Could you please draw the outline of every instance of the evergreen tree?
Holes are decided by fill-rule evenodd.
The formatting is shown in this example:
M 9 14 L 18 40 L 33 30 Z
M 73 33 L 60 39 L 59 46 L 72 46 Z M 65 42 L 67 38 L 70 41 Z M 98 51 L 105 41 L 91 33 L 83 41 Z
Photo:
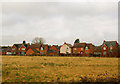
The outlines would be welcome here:
M 80 43 L 79 39 L 76 39 L 74 43 Z

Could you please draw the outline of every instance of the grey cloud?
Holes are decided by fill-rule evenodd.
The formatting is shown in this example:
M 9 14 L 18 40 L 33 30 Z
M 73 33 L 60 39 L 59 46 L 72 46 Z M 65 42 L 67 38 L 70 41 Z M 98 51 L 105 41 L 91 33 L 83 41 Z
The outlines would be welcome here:
M 20 42 L 25 39 L 29 42 L 36 36 L 40 36 L 46 39 L 46 43 L 53 44 L 60 44 L 66 41 L 70 42 L 72 44 L 76 38 L 80 38 L 81 41 L 91 42 L 97 45 L 101 43 L 104 39 L 109 40 L 117 40 L 118 36 L 117 35 L 118 28 L 117 27 L 117 3 L 113 2 L 107 2 L 103 3 L 91 2 L 82 3 L 82 2 L 77 3 L 73 2 L 43 2 L 37 3 L 33 2 L 35 3 L 7 3 L 3 4 L 3 12 L 2 10 L 3 18 L 3 24 L 2 37 L 3 45 L 12 44 L 17 41 Z M 11 41 L 13 39 L 15 41 Z M 9 43 L 8 40 L 10 40 L 10 41 Z

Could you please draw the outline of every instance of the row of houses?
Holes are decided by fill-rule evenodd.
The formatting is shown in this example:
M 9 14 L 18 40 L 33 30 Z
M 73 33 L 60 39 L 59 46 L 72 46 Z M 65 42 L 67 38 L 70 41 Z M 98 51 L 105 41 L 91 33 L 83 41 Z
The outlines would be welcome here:
M 118 41 L 106 41 L 104 40 L 102 45 L 98 46 L 96 46 L 91 43 L 75 43 L 72 45 L 68 43 L 64 42 L 64 44 L 60 46 L 56 45 L 40 44 L 32 44 L 26 43 L 24 40 L 23 43 L 19 44 L 13 44 L 13 46 L 9 47 L 11 46 L 3 47 L 5 46 L 0 47 L 0 54 L 5 55 L 61 55 L 59 56 L 64 55 L 80 56 L 94 56 L 109 57 L 118 57 L 120 54 L 120 45 L 116 42 Z

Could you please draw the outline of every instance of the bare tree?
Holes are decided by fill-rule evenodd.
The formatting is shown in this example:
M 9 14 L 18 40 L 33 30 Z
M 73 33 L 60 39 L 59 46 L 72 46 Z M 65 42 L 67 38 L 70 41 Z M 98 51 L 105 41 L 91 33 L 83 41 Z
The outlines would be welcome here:
M 45 43 L 45 40 L 43 38 L 39 37 L 35 37 L 32 41 L 33 44 L 40 44 L 38 43 L 43 44 Z

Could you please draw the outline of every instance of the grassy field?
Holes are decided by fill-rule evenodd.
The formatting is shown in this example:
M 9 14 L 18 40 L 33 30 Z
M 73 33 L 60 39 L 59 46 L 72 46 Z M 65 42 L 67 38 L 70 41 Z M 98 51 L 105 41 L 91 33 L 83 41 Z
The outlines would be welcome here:
M 37 56 L 2 56 L 2 82 L 105 82 L 118 81 L 118 58 L 109 58 L 91 57 L 57 57 L 43 56 L 45 57 Z

